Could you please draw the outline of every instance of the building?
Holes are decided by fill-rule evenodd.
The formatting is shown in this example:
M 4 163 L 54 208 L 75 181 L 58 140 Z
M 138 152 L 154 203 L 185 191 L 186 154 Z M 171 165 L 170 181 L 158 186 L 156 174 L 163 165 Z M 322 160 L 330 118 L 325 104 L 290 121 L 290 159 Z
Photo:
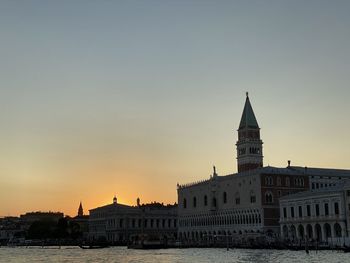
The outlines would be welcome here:
M 28 212 L 28 213 L 21 215 L 20 216 L 21 221 L 25 223 L 30 224 L 36 221 L 53 221 L 58 222 L 59 220 L 60 219 L 64 217 L 64 214 L 60 212 Z
M 341 245 L 345 243 L 349 245 L 349 240 L 350 228 L 349 224 L 350 206 L 350 182 L 344 182 L 341 184 L 337 184 L 336 186 L 302 192 L 280 198 L 280 223 L 281 237 L 285 240 L 297 242 L 307 240 L 313 240 L 330 244 L 334 244 Z
M 25 234 L 25 232 L 21 226 L 21 222 L 19 217 L 12 217 L 8 217 L 0 218 L 0 246 L 2 245 L 6 245 L 9 241 L 13 240 L 16 238 L 24 238 Z
M 111 204 L 96 208 L 90 210 L 89 227 L 89 238 L 92 240 L 106 240 L 110 243 L 117 244 L 126 244 L 134 239 L 136 239 L 141 235 L 147 236 L 154 239 L 163 240 L 161 239 L 174 240 L 177 238 L 177 205 L 164 205 L 159 203 L 141 204 L 139 199 L 137 199 L 137 206 L 131 206 L 118 203 L 116 197 L 113 198 L 113 203 Z
M 212 175 L 209 179 L 194 183 L 182 185 L 178 185 L 178 196 L 179 236 L 181 240 L 194 242 L 209 241 L 221 236 L 230 236 L 236 239 L 240 239 L 252 236 L 260 236 L 266 234 L 270 236 L 279 235 L 279 198 L 288 194 L 309 190 L 309 177 L 303 169 L 294 168 L 290 166 L 290 161 L 287 168 L 263 167 L 263 143 L 260 136 L 260 129 L 254 113 L 247 93 L 245 104 L 238 130 L 238 140 L 236 144 L 238 173 L 221 176 L 217 174 L 215 166 Z
M 322 189 L 324 188 L 333 187 L 339 184 L 341 185 L 350 178 L 350 170 L 341 169 L 325 168 L 314 168 L 306 167 L 290 166 L 290 170 L 291 169 L 304 173 L 309 176 L 310 186 L 310 190 Z

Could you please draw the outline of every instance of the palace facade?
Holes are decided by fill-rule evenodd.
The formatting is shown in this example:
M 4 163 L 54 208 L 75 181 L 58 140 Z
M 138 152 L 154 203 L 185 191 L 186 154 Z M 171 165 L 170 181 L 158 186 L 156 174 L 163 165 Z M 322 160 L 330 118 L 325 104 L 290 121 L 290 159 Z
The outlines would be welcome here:
M 216 239 L 229 236 L 231 240 L 235 239 L 239 240 L 264 236 L 280 237 L 280 212 L 279 201 L 282 197 L 299 192 L 317 188 L 325 188 L 333 187 L 343 180 L 350 177 L 349 171 L 342 173 L 332 170 L 292 166 L 288 160 L 288 167 L 282 168 L 263 166 L 263 142 L 260 135 L 260 129 L 253 110 L 247 93 L 246 99 L 238 131 L 238 139 L 236 143 L 238 173 L 220 176 L 216 171 L 215 167 L 209 179 L 189 184 L 178 185 L 178 202 L 179 238 L 185 242 L 211 242 Z

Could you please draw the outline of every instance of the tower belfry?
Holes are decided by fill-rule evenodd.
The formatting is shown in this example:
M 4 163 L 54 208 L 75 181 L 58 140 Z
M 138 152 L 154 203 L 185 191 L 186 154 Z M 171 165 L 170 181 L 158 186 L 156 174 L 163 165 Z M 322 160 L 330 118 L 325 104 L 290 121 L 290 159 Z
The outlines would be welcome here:
M 246 94 L 246 99 L 238 131 L 238 140 L 236 144 L 237 150 L 237 160 L 238 172 L 241 172 L 258 168 L 263 167 L 263 157 L 262 146 L 263 142 L 260 138 L 260 129 L 250 102 L 248 92 Z

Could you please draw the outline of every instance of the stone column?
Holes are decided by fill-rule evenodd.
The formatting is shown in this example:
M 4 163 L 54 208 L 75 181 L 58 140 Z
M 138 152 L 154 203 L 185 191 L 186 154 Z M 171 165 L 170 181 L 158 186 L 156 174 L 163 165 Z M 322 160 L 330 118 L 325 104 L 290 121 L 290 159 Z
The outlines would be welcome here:
M 311 223 L 312 229 L 312 233 L 313 231 L 312 236 L 313 234 L 312 238 L 315 240 L 317 237 L 316 229 L 316 225 L 314 222 L 312 225 Z
M 298 225 L 294 225 L 296 230 L 296 239 L 298 239 L 298 240 L 303 238 L 301 237 L 298 229 Z
M 321 230 L 322 240 L 320 241 L 326 241 L 326 237 L 324 229 L 324 224 L 320 224 L 321 228 Z
M 329 223 L 331 230 L 331 237 L 334 238 L 335 236 L 334 226 L 334 222 L 330 223 Z
M 303 225 L 304 233 L 304 238 L 306 239 L 310 237 L 308 237 L 307 228 L 307 224 L 301 224 Z
M 346 227 L 344 223 L 345 222 L 341 222 L 339 223 L 341 227 L 341 235 L 342 237 L 346 237 Z

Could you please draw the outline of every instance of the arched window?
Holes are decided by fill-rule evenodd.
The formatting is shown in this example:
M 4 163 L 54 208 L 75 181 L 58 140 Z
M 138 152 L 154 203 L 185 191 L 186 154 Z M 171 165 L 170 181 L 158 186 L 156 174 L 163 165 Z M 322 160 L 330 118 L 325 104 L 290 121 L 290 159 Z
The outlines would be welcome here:
M 265 185 L 270 185 L 268 186 L 273 185 L 273 178 L 270 176 L 266 176 L 265 179 Z
M 223 203 L 226 204 L 227 202 L 227 193 L 225 192 L 223 192 Z
M 197 207 L 196 206 L 197 200 L 196 202 L 196 197 L 193 197 L 193 207 Z
M 204 206 L 207 206 L 208 203 L 207 196 L 206 194 L 204 197 Z
M 183 208 L 186 208 L 187 206 L 187 201 L 185 197 L 183 200 Z
M 265 202 L 268 203 L 273 203 L 273 194 L 270 192 L 266 192 L 265 195 Z
M 265 177 L 265 185 L 269 185 L 269 177 Z

